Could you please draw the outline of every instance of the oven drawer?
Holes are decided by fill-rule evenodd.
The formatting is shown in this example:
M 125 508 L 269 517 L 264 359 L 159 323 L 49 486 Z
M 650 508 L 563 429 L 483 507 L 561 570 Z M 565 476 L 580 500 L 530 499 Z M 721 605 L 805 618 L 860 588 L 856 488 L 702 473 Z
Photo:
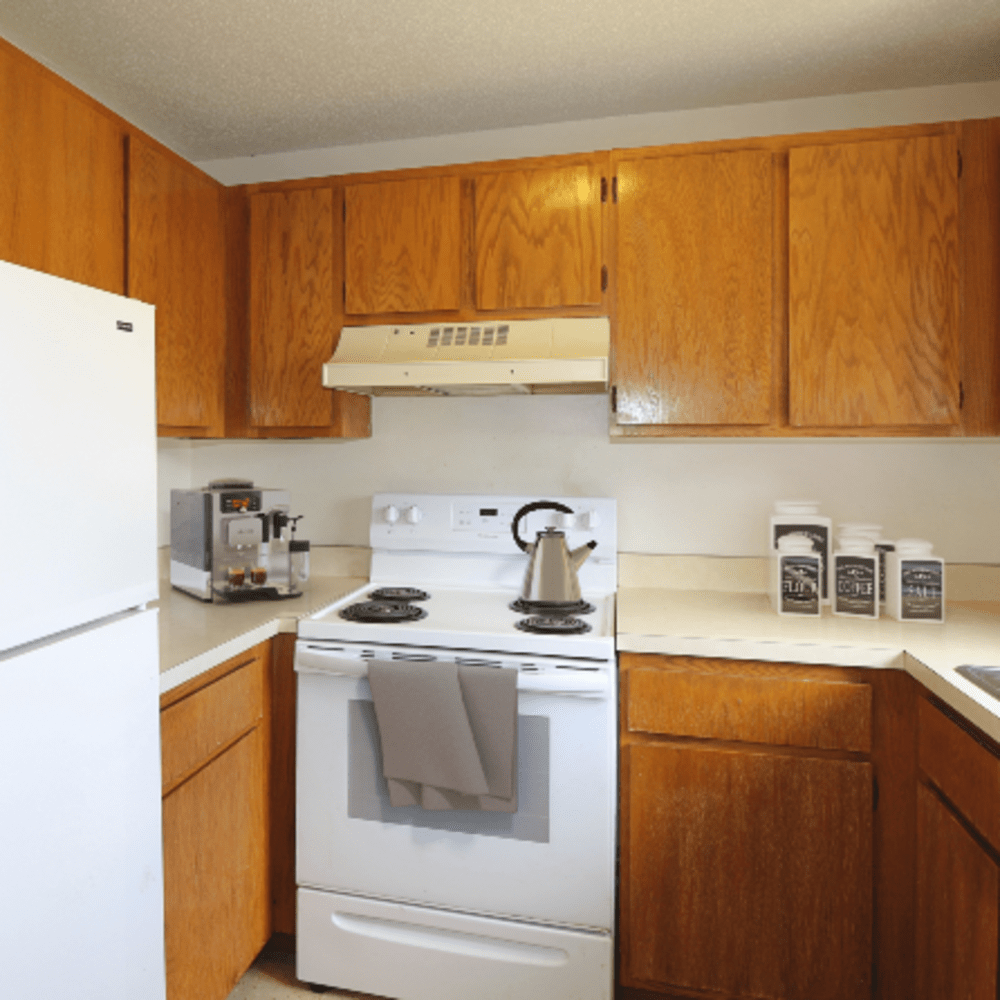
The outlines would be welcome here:
M 612 993 L 613 954 L 611 935 L 540 926 L 301 888 L 298 894 L 297 976 L 302 981 L 405 1000 L 438 1000 L 442 997 L 474 997 L 478 1000 L 508 1000 L 512 997 L 571 997 L 575 1000 L 610 1000 Z

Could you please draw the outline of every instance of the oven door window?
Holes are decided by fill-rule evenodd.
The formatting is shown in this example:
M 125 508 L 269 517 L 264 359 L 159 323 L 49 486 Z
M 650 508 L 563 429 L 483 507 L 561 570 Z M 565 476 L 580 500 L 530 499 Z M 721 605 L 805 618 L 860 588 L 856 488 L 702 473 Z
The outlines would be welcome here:
M 545 843 L 549 842 L 549 792 L 550 758 L 549 720 L 546 716 L 518 715 L 518 741 L 517 810 L 514 814 L 485 811 L 451 810 L 426 810 L 417 806 L 395 807 L 390 804 L 387 784 L 382 772 L 381 750 L 373 702 L 361 699 L 353 699 L 348 702 L 348 812 L 349 818 L 438 830 Z

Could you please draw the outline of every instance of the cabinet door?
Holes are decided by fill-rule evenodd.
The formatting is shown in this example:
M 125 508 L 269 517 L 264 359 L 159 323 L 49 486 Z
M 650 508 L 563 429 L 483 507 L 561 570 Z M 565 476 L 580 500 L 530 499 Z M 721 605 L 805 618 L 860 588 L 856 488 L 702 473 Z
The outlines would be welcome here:
M 772 377 L 775 367 L 772 300 L 773 262 L 773 163 L 770 151 L 749 151 L 628 159 L 618 162 L 616 314 L 613 354 L 618 424 L 761 425 L 772 421 Z
M 790 421 L 793 426 L 848 428 L 951 425 L 959 420 L 958 267 L 958 160 L 956 136 L 945 135 L 795 148 L 789 153 L 789 333 Z
M 680 988 L 718 992 L 728 997 L 764 997 L 785 1000 L 856 1000 L 871 995 L 872 935 L 872 769 L 868 763 L 736 750 L 635 743 L 625 749 L 627 828 L 623 845 L 622 964 L 624 985 L 650 989 Z
M 998 974 L 998 908 L 1000 904 L 1000 880 L 996 863 L 931 790 L 920 784 L 917 794 L 918 819 L 917 926 L 916 955 L 917 1000 L 994 1000 L 997 996 Z
M 602 226 L 600 170 L 595 163 L 575 166 L 484 174 L 475 178 L 475 246 L 476 304 L 479 309 L 490 310 L 601 304 L 601 275 Z
M 267 867 L 265 749 L 263 731 L 259 726 L 163 799 L 166 959 L 168 1000 L 224 1000 L 268 939 L 270 904 Z
M 460 178 L 456 177 L 435 177 L 348 185 L 345 190 L 345 310 L 349 314 L 411 313 L 458 309 L 460 304 L 461 252 Z
M 160 434 L 193 437 L 224 437 L 226 336 L 224 227 L 221 186 L 211 178 L 136 136 L 129 139 L 128 203 L 129 207 L 128 295 L 156 305 L 157 416 Z
M 332 355 L 340 322 L 334 299 L 334 192 L 328 187 L 257 193 L 250 197 L 250 325 L 249 382 L 251 422 L 258 427 L 328 428 L 333 420 L 333 394 L 321 384 L 321 367 Z
M 120 294 L 125 290 L 124 142 L 122 127 L 100 111 L 95 103 L 0 39 L 0 258 L 41 271 Z

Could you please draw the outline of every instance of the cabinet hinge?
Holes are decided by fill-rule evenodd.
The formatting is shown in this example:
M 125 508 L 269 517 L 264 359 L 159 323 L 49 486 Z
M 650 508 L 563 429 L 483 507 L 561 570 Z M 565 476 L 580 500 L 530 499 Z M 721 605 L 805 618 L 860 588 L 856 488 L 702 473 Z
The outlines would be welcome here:
M 607 178 L 603 177 L 602 176 L 600 185 L 601 199 L 602 204 L 607 202 L 608 190 Z
M 959 410 L 963 409 L 964 405 L 964 385 L 961 381 L 959 384 Z
M 616 176 L 612 178 L 612 202 L 617 204 L 618 198 L 618 191 L 617 178 Z
M 961 150 L 957 151 L 958 163 L 958 177 L 961 178 L 963 173 L 963 160 Z
M 344 221 L 346 222 L 347 208 L 346 197 L 342 203 L 342 216 Z
M 342 302 L 346 310 L 346 279 L 342 283 Z
M 606 265 L 603 265 L 601 271 L 601 291 L 603 292 L 607 290 L 608 284 L 608 269 Z
M 876 775 L 873 779 L 873 811 L 877 810 L 879 802 L 879 785 L 877 777 Z
M 614 414 L 617 412 L 617 390 L 616 386 L 612 385 L 611 388 L 611 410 Z

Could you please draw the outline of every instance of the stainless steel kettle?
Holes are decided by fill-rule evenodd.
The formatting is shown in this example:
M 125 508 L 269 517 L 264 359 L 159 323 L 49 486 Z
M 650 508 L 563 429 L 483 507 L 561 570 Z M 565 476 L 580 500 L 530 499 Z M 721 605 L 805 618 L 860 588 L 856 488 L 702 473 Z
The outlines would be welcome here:
M 551 501 L 536 501 L 522 506 L 515 515 L 511 527 L 514 540 L 521 550 L 527 552 L 530 557 L 521 592 L 521 601 L 542 608 L 569 608 L 582 602 L 577 570 L 599 543 L 593 540 L 572 551 L 567 548 L 564 532 L 550 527 L 536 533 L 535 543 L 528 543 L 521 538 L 518 531 L 520 520 L 532 511 L 549 509 L 568 514 L 575 513 L 567 505 Z

